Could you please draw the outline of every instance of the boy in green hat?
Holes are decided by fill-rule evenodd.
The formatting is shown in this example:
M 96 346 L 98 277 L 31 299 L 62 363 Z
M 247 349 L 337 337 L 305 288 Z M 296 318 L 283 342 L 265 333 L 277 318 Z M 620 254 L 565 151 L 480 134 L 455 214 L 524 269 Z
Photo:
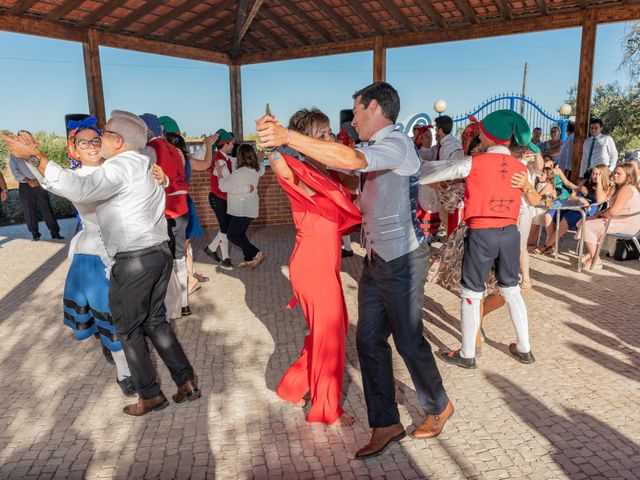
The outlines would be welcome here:
M 466 177 L 464 204 L 464 222 L 468 227 L 465 239 L 462 270 L 461 313 L 462 349 L 441 353 L 442 360 L 466 368 L 476 368 L 475 353 L 476 334 L 480 326 L 480 309 L 489 272 L 494 265 L 500 291 L 506 302 L 516 331 L 517 342 L 509 346 L 510 353 L 523 364 L 535 362 L 529 343 L 527 311 L 519 286 L 520 235 L 517 228 L 522 192 L 528 195 L 533 189 L 528 181 L 519 181 L 522 177 L 526 178 L 527 170 L 523 164 L 512 156 L 508 147 L 512 143 L 527 147 L 534 151 L 540 151 L 531 142 L 531 132 L 525 119 L 517 113 L 510 110 L 498 110 L 487 115 L 480 124 L 480 148 L 484 153 L 456 161 L 428 162 L 420 179 L 420 184 L 429 184 Z

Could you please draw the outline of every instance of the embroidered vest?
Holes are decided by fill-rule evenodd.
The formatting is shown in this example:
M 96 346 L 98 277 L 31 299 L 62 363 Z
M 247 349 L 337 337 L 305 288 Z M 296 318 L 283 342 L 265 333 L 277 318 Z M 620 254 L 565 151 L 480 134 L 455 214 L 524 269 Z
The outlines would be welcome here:
M 170 144 L 163 138 L 158 137 L 148 142 L 148 146 L 154 149 L 156 154 L 157 162 L 169 179 L 169 185 L 165 190 L 166 197 L 165 214 L 166 218 L 174 218 L 179 217 L 188 213 L 187 195 L 188 191 L 188 186 L 186 182 L 185 170 L 180 153 L 174 146 Z
M 225 157 L 220 151 L 217 151 L 213 159 L 211 167 L 211 181 L 210 192 L 222 199 L 227 200 L 227 194 L 221 191 L 219 187 L 219 180 L 215 173 L 215 163 L 221 160 L 224 160 L 230 174 L 232 171 L 232 164 L 230 158 Z
M 512 156 L 500 153 L 486 153 L 472 157 L 472 168 L 467 178 L 464 199 L 465 213 L 465 223 L 471 228 L 499 228 L 517 223 L 521 204 L 521 190 L 511 186 L 511 178 L 513 174 L 519 172 L 526 173 L 527 169 L 524 165 Z

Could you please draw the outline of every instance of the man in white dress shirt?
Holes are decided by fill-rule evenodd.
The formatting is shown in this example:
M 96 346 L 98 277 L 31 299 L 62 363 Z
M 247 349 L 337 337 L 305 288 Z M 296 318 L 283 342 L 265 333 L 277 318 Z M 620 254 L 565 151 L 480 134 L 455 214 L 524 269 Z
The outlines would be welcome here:
M 612 137 L 602 133 L 603 127 L 603 122 L 599 119 L 595 118 L 590 121 L 590 130 L 591 136 L 584 141 L 581 161 L 579 175 L 580 179 L 584 178 L 586 171 L 597 165 L 606 165 L 610 170 L 614 169 L 618 161 L 618 152 Z
M 456 137 L 451 134 L 453 127 L 453 121 L 451 117 L 445 115 L 435 118 L 435 125 L 437 145 L 433 147 L 435 150 L 434 161 L 445 160 L 450 161 L 464 158 L 464 153 L 462 147 L 461 141 Z M 449 230 L 449 216 L 450 212 L 440 205 L 440 219 L 442 228 L 446 234 Z M 441 198 L 442 192 L 436 189 L 438 196 L 439 203 L 442 204 Z
M 128 112 L 115 111 L 103 130 L 101 155 L 106 159 L 102 167 L 89 176 L 82 177 L 49 161 L 29 133 L 22 131 L 16 137 L 0 134 L 15 157 L 27 159 L 44 177 L 50 190 L 75 202 L 96 202 L 96 216 L 108 255 L 115 260 L 111 271 L 109 291 L 109 304 L 139 398 L 138 402 L 124 407 L 124 413 L 137 416 L 165 408 L 169 403 L 160 389 L 145 337 L 149 337 L 162 359 L 169 369 L 178 389 L 172 399 L 177 403 L 200 398 L 201 393 L 192 367 L 166 318 L 164 299 L 172 268 L 172 257 L 168 245 L 167 225 L 164 214 L 165 196 L 163 189 L 152 176 L 152 164 L 149 157 L 140 153 L 147 141 L 147 130 L 143 121 L 137 116 Z

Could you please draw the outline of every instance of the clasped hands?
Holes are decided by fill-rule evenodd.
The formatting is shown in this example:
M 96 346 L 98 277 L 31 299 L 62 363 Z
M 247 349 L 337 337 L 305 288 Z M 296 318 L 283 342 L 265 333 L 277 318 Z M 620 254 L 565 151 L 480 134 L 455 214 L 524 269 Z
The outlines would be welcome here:
M 0 132 L 0 140 L 4 141 L 10 151 L 14 156 L 23 160 L 27 160 L 31 156 L 40 154 L 39 146 L 35 140 L 29 132 L 22 130 L 16 135 L 7 134 Z
M 266 115 L 256 120 L 256 127 L 259 140 L 258 147 L 265 149 L 274 149 L 286 143 L 289 134 L 288 129 L 283 126 L 276 118 L 270 115 Z

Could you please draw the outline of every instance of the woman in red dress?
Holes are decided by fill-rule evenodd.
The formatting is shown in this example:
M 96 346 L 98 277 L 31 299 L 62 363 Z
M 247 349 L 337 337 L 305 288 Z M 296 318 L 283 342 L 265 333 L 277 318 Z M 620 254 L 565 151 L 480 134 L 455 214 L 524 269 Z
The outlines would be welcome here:
M 290 261 L 289 272 L 294 298 L 290 305 L 299 302 L 311 332 L 306 336 L 300 357 L 291 366 L 279 382 L 276 393 L 282 399 L 300 406 L 305 406 L 304 396 L 310 393 L 311 407 L 306 421 L 338 425 L 351 425 L 355 419 L 344 412 L 340 404 L 345 360 L 345 338 L 349 322 L 340 279 L 341 251 L 341 237 L 343 233 L 361 221 L 361 214 L 351 201 L 349 191 L 343 184 L 333 179 L 324 166 L 285 147 L 284 153 L 270 153 L 268 157 L 273 171 L 289 199 L 297 232 L 295 245 Z M 318 110 L 299 110 L 290 120 L 289 129 L 319 139 L 331 141 L 328 117 Z

